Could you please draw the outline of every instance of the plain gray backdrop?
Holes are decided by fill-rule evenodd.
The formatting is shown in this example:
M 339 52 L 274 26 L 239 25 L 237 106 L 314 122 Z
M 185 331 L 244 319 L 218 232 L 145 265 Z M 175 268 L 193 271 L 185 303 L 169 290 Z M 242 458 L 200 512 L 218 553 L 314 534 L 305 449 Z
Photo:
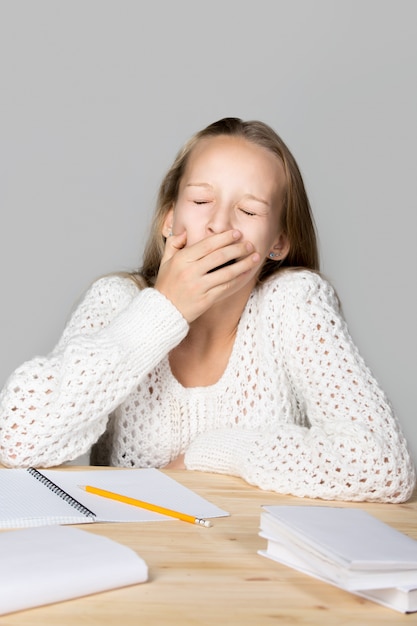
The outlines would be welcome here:
M 413 0 L 207 0 L 151 0 L 0 0 L 0 188 L 1 226 L 0 386 L 21 362 L 52 350 L 76 301 L 93 280 L 106 272 L 138 267 L 158 185 L 181 144 L 197 130 L 222 116 L 262 119 L 274 127 L 296 156 L 308 189 L 319 232 L 323 272 L 337 288 L 353 338 L 394 405 L 417 460 L 417 429 L 415 417 L 416 290 L 417 52 L 417 3 Z

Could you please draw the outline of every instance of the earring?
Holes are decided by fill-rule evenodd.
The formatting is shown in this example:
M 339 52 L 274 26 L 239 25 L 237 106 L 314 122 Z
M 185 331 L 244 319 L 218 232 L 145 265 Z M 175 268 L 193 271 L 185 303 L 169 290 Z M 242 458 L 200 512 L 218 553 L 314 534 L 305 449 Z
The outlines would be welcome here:
M 280 254 L 279 253 L 277 254 L 272 253 L 274 252 L 270 252 L 269 256 L 271 259 L 274 258 L 279 258 Z

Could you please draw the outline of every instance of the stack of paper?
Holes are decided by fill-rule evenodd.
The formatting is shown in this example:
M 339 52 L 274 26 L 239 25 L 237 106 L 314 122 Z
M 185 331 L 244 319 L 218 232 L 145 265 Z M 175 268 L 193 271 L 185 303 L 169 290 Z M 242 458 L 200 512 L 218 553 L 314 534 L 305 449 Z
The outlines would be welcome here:
M 267 547 L 260 554 L 329 583 L 404 613 L 417 611 L 417 541 L 398 531 L 360 509 L 324 506 L 264 506 L 261 514 L 260 535 L 267 540 Z

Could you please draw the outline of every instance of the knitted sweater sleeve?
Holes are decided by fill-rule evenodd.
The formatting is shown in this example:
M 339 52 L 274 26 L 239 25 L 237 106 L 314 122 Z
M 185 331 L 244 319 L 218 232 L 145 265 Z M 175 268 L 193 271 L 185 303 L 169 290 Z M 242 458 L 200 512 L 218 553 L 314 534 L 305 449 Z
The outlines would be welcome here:
M 345 322 L 340 313 L 337 299 L 330 285 L 316 274 L 300 273 L 288 287 L 284 303 L 273 297 L 267 304 L 278 323 L 272 322 L 269 343 L 273 337 L 276 355 L 269 354 L 278 362 L 283 362 L 292 391 L 308 426 L 291 423 L 280 423 L 263 431 L 233 428 L 205 433 L 192 443 L 185 456 L 186 468 L 235 474 L 264 489 L 301 496 L 337 500 L 402 502 L 410 497 L 415 484 L 415 471 L 407 445 L 391 406 L 358 352 L 350 336 Z
M 56 348 L 46 357 L 38 357 L 25 363 L 11 375 L 0 396 L 0 462 L 8 466 L 49 466 L 61 464 L 86 452 L 105 430 L 109 414 L 128 396 L 132 389 L 188 332 L 188 324 L 174 306 L 156 290 L 149 288 L 141 290 L 129 279 L 113 276 L 103 278 L 94 283 L 72 315 Z

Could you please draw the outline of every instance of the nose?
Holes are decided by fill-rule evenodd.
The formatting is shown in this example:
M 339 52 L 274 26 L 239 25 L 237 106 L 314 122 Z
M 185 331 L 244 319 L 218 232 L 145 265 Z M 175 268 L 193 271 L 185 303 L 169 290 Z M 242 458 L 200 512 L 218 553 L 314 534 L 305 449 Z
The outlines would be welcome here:
M 208 220 L 207 225 L 207 229 L 210 234 L 217 234 L 229 230 L 233 228 L 232 219 L 232 209 L 225 204 L 220 205 L 216 204 L 211 213 Z

